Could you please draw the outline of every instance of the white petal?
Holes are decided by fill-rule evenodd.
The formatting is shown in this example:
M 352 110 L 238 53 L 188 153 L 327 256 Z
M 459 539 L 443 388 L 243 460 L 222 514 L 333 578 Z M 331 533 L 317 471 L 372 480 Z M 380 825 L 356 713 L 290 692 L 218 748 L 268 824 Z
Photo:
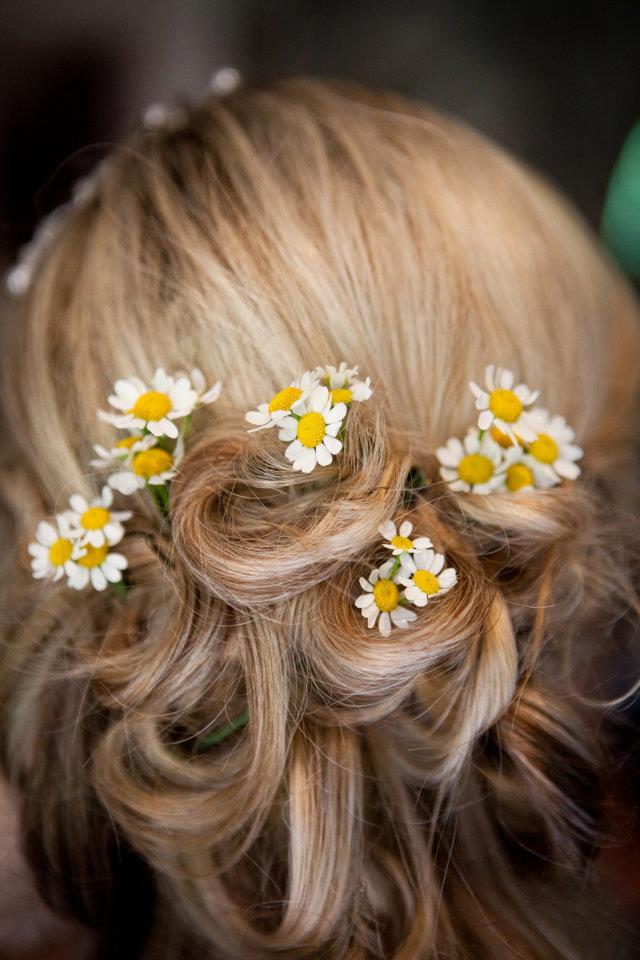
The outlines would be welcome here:
M 127 380 L 121 379 L 114 384 L 114 390 L 117 400 L 124 405 L 114 404 L 111 399 L 112 405 L 117 406 L 121 409 L 128 409 L 133 407 L 140 394 L 145 392 L 144 384 L 142 390 L 136 388 L 136 386 Z
M 394 560 L 387 560 L 378 568 L 379 572 L 380 579 L 387 579 L 394 565 Z
M 324 438 L 323 442 L 328 451 L 333 455 L 337 454 L 341 451 L 342 447 L 342 442 L 336 438 L 326 434 Z
M 301 471 L 303 473 L 308 473 L 312 472 L 316 465 L 317 461 L 315 450 L 311 448 L 303 448 L 294 463 L 294 469 Z
M 347 408 L 345 404 L 340 402 L 333 406 L 325 418 L 327 424 L 339 422 L 345 418 L 347 412 Z
M 71 588 L 78 590 L 84 589 L 87 585 L 89 581 L 89 569 L 81 567 L 76 567 L 72 575 L 69 575 L 68 583 Z
M 355 601 L 355 606 L 359 608 L 368 608 L 373 601 L 372 593 L 365 593 L 357 597 Z
M 107 580 L 100 567 L 95 567 L 90 569 L 90 577 L 92 586 L 99 592 L 107 588 Z
M 511 390 L 513 386 L 514 380 L 514 375 L 511 371 L 506 369 L 503 369 L 500 371 L 498 383 L 500 388 L 506 390 Z
M 327 404 L 329 399 L 329 392 L 326 386 L 319 386 L 314 389 L 309 398 L 310 408 L 311 411 L 322 412 Z
M 423 551 L 432 547 L 432 543 L 429 538 L 423 537 L 418 537 L 413 540 L 414 547 L 418 551 Z
M 107 558 L 101 568 L 107 581 L 111 583 L 116 583 L 122 581 L 122 574 L 120 570 L 109 562 L 109 558 Z
M 172 421 L 167 418 L 163 418 L 159 423 L 161 429 L 164 434 L 170 438 L 175 439 L 178 437 L 179 433 L 177 426 Z M 156 433 L 151 428 L 151 424 L 148 424 L 148 427 L 152 433 Z M 163 434 L 154 434 L 158 436 Z
M 401 568 L 408 570 L 412 574 L 416 573 L 417 568 L 415 560 L 416 559 L 407 553 L 403 553 L 400 558 Z
M 400 527 L 399 533 L 401 537 L 409 537 L 413 528 L 412 523 L 408 521 L 404 521 Z
M 315 451 L 318 464 L 322 466 L 328 466 L 332 461 L 332 456 L 326 446 L 322 443 L 315 447 Z
M 362 588 L 367 592 L 372 592 L 372 586 L 370 582 L 363 577 L 359 577 L 359 582 Z
M 290 443 L 285 452 L 285 456 L 288 461 L 294 462 L 299 456 L 303 449 L 302 443 L 297 439 Z
M 381 536 L 389 540 L 391 540 L 396 534 L 396 525 L 390 519 L 381 524 L 378 529 Z
M 389 635 L 391 631 L 391 622 L 389 614 L 390 613 L 384 612 L 380 614 L 379 623 L 379 629 L 381 634 L 385 636 Z
M 493 423 L 494 417 L 493 413 L 489 409 L 483 410 L 478 418 L 478 425 L 481 430 L 487 430 L 491 425 Z
M 102 528 L 97 530 L 92 530 L 86 531 L 86 539 L 88 543 L 95 547 L 101 547 L 104 542 L 104 534 Z
M 69 499 L 69 503 L 72 508 L 77 514 L 81 514 L 85 512 L 88 508 L 88 503 L 84 497 L 79 494 L 73 494 Z
M 477 399 L 479 399 L 486 395 L 486 391 L 481 388 L 475 381 L 469 381 L 468 385 L 471 391 Z
M 559 459 L 554 464 L 555 469 L 561 477 L 571 480 L 577 479 L 581 472 L 580 467 L 575 463 L 569 460 Z
M 265 425 L 271 420 L 271 416 L 267 411 L 254 410 L 245 413 L 245 420 L 248 422 L 260 427 Z
M 36 536 L 37 541 L 49 548 L 58 538 L 57 532 L 51 524 L 45 521 L 40 521 L 37 527 Z
M 445 561 L 444 555 L 436 553 L 433 554 L 433 559 L 429 568 L 428 568 L 430 572 L 436 575 L 443 569 Z
M 114 545 L 120 541 L 125 533 L 121 523 L 113 522 L 109 522 L 104 526 L 103 531 L 104 537 L 110 545 Z

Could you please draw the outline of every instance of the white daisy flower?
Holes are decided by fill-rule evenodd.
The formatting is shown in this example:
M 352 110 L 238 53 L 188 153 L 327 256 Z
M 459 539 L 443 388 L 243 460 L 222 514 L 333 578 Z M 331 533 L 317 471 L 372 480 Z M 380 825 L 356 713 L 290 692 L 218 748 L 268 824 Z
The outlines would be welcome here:
M 523 463 L 533 472 L 536 487 L 549 487 L 559 483 L 563 479 L 575 480 L 579 476 L 581 471 L 576 461 L 583 456 L 582 448 L 574 444 L 575 435 L 573 430 L 566 422 L 565 418 L 558 415 L 551 417 L 546 409 L 536 408 L 530 412 L 530 422 L 537 435 L 536 439 L 529 444 L 523 457 Z
M 117 441 L 114 446 L 107 448 L 99 444 L 94 444 L 93 448 L 98 457 L 89 461 L 90 465 L 102 470 L 121 466 L 123 462 L 127 459 L 132 448 L 137 444 L 146 439 L 142 434 L 132 434 Z
M 344 403 L 332 404 L 328 388 L 324 386 L 317 386 L 302 404 L 296 406 L 296 415 L 286 417 L 281 423 L 279 438 L 289 444 L 285 452 L 286 458 L 292 462 L 294 469 L 308 474 L 318 465 L 325 466 L 331 463 L 334 455 L 342 450 L 342 443 L 337 437 L 348 409 Z
M 318 385 L 317 375 L 312 371 L 307 371 L 300 377 L 295 379 L 292 384 L 276 393 L 269 402 L 259 404 L 256 410 L 248 411 L 245 415 L 245 420 L 255 426 L 249 432 L 270 428 L 282 424 L 282 421 L 292 413 L 297 413 L 309 395 Z
M 51 578 L 55 583 L 65 575 L 69 578 L 75 574 L 77 564 L 73 558 L 77 533 L 72 529 L 65 517 L 56 517 L 56 526 L 45 521 L 39 523 L 36 532 L 36 540 L 28 545 L 28 551 L 32 558 L 32 574 L 35 579 Z
M 524 449 L 518 444 L 514 444 L 503 450 L 503 461 L 502 466 L 504 473 L 506 491 L 511 493 L 526 492 L 531 491 L 537 486 L 533 471 L 527 463 Z
M 489 494 L 503 486 L 505 481 L 502 449 L 488 433 L 481 438 L 476 428 L 472 426 L 462 442 L 456 438 L 450 438 L 444 447 L 439 447 L 436 451 L 436 456 L 441 465 L 440 476 L 449 483 L 451 490 L 457 492 L 470 492 L 483 495 Z
M 99 418 L 122 429 L 137 430 L 146 430 L 157 437 L 165 435 L 173 439 L 178 437 L 178 429 L 174 421 L 189 415 L 199 402 L 199 394 L 185 374 L 177 377 L 167 375 L 162 368 L 158 368 L 152 378 L 150 387 L 137 377 L 118 380 L 114 387 L 114 394 L 108 397 L 109 402 L 118 412 L 98 411 Z
M 379 526 L 379 532 L 388 541 L 383 545 L 392 551 L 392 556 L 398 556 L 404 553 L 413 553 L 433 547 L 431 542 L 427 537 L 409 538 L 414 526 L 408 521 L 404 521 L 397 531 L 396 524 L 389 520 Z
M 429 601 L 451 589 L 457 581 L 457 575 L 454 568 L 443 569 L 445 564 L 445 556 L 430 549 L 411 555 L 406 553 L 401 556 L 400 561 L 401 567 L 397 577 L 398 583 L 404 586 L 405 590 L 403 595 L 406 600 L 418 607 L 425 607 Z
M 514 387 L 514 374 L 509 370 L 488 365 L 485 372 L 486 391 L 472 381 L 468 384 L 476 399 L 476 407 L 480 412 L 477 423 L 480 430 L 488 430 L 494 425 L 516 443 L 519 438 L 526 442 L 535 440 L 536 433 L 529 425 L 527 408 L 533 404 L 539 395 L 539 391 L 532 392 L 526 385 L 521 383 Z
M 71 526 L 76 527 L 81 533 L 80 544 L 88 543 L 95 547 L 101 547 L 105 544 L 114 545 L 120 541 L 124 535 L 123 521 L 129 520 L 132 515 L 130 511 L 112 511 L 113 495 L 112 489 L 108 485 L 103 487 L 101 495 L 88 502 L 81 494 L 75 494 L 71 496 L 69 501 L 71 510 L 65 512 L 65 516 Z
M 371 571 L 368 579 L 361 577 L 358 581 L 365 592 L 355 599 L 355 606 L 360 609 L 362 616 L 366 618 L 368 628 L 374 628 L 379 617 L 379 631 L 385 636 L 389 635 L 392 625 L 403 628 L 416 619 L 416 613 L 410 609 L 401 605 L 400 591 L 394 579 L 390 579 L 391 573 L 398 561 L 388 560 L 384 565 Z
M 107 481 L 110 487 L 125 495 L 132 494 L 148 485 L 164 485 L 176 475 L 178 465 L 184 453 L 184 445 L 180 437 L 172 452 L 158 445 L 156 437 L 146 436 L 132 445 L 127 457 L 121 464 L 120 469 L 110 475 Z
M 330 389 L 332 402 L 335 403 L 342 402 L 348 405 L 354 401 L 361 402 L 371 398 L 373 391 L 370 385 L 372 379 L 368 377 L 364 381 L 358 378 L 359 366 L 349 368 L 344 360 L 337 368 L 332 365 L 318 366 L 315 371 L 319 381 Z
M 119 583 L 122 579 L 122 571 L 127 568 L 128 562 L 125 556 L 119 553 L 110 551 L 108 543 L 96 547 L 89 544 L 82 545 L 75 543 L 73 557 L 75 561 L 73 572 L 69 575 L 68 586 L 74 589 L 82 591 L 89 583 L 95 589 L 99 591 L 106 589 L 108 583 Z

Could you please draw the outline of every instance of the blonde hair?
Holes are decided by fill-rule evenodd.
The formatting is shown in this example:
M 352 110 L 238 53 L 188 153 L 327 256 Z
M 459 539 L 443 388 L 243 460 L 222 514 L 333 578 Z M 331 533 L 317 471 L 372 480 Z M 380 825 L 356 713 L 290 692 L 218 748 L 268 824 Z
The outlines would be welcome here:
M 584 877 L 601 827 L 600 781 L 606 767 L 582 693 L 602 694 L 600 668 L 614 672 L 612 626 L 633 601 L 627 511 L 638 489 L 632 454 L 637 396 L 638 310 L 628 289 L 571 210 L 541 181 L 470 130 L 413 102 L 333 85 L 294 80 L 254 87 L 189 108 L 172 128 L 136 131 L 103 165 L 94 197 L 73 211 L 41 260 L 10 332 L 5 398 L 15 455 L 4 467 L 3 486 L 15 542 L 2 680 L 5 772 L 22 793 L 25 836 L 43 892 L 52 904 L 97 928 L 111 945 L 136 913 L 147 956 L 394 958 L 565 958 L 590 955 L 566 917 L 587 896 Z M 118 376 L 149 376 L 157 366 L 201 369 L 225 382 L 221 401 L 200 414 L 172 494 L 170 521 L 159 533 L 145 495 L 134 497 L 135 520 L 124 542 L 133 586 L 127 601 L 30 583 L 23 549 L 37 519 L 63 505 L 72 490 L 92 491 L 99 479 L 86 473 L 92 442 L 109 442 L 110 431 L 94 414 Z M 434 449 L 467 426 L 472 408 L 466 383 L 493 360 L 514 369 L 573 425 L 585 451 L 583 479 L 548 491 L 485 497 L 452 495 L 438 478 Z M 248 438 L 242 414 L 308 367 L 344 359 L 359 364 L 376 389 L 369 412 L 351 412 L 345 455 L 309 477 L 292 473 L 270 433 Z M 367 631 L 353 607 L 354 583 L 375 563 L 380 522 L 406 514 L 455 564 L 460 583 L 405 631 L 383 638 Z M 248 708 L 250 724 L 208 752 L 193 753 L 194 740 Z M 416 495 L 406 491 L 410 467 L 422 469 L 431 482 Z

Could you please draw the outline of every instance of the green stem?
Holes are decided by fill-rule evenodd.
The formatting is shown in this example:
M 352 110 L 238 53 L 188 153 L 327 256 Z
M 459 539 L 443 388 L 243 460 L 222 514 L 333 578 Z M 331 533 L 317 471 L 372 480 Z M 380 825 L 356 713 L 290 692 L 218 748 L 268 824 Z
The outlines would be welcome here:
M 130 589 L 125 582 L 121 581 L 115 583 L 111 582 L 110 586 L 115 595 L 121 598 L 126 598 Z
M 226 724 L 200 740 L 196 742 L 195 752 L 199 754 L 205 751 L 211 747 L 220 743 L 237 731 L 245 727 L 249 721 L 249 711 L 244 711 L 232 719 Z
M 396 557 L 388 577 L 389 580 L 392 580 L 400 566 L 400 560 Z
M 169 510 L 169 490 L 167 484 L 151 484 L 147 483 L 147 489 L 156 507 L 163 517 L 168 516 Z
M 184 444 L 185 440 L 190 428 L 191 422 L 191 416 L 189 413 L 183 420 L 181 428 L 181 438 Z

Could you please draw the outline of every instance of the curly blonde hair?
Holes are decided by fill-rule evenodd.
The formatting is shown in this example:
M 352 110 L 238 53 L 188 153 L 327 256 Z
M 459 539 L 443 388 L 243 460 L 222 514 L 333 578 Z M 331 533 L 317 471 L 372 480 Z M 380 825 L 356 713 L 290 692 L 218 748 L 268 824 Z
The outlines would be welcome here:
M 42 891 L 50 903 L 98 930 L 103 956 L 262 958 L 552 960 L 593 955 L 594 928 L 576 920 L 591 902 L 586 871 L 602 826 L 601 783 L 607 761 L 594 732 L 602 714 L 586 704 L 615 666 L 615 624 L 633 605 L 630 511 L 637 493 L 638 309 L 629 290 L 574 213 L 538 178 L 464 126 L 397 97 L 311 81 L 291 80 L 239 90 L 185 109 L 169 127 L 137 131 L 103 163 L 93 196 L 74 208 L 38 263 L 30 290 L 16 310 L 5 350 L 5 402 L 13 454 L 3 465 L 3 495 L 15 550 L 4 577 L 8 598 L 1 674 L 4 771 L 22 797 L 24 836 Z M 221 401 L 201 413 L 172 491 L 170 521 L 160 532 L 143 492 L 132 499 L 135 517 L 123 545 L 133 585 L 127 600 L 30 583 L 24 549 L 36 522 L 78 489 L 90 495 L 98 479 L 86 473 L 92 445 L 111 436 L 94 415 L 117 376 L 149 375 L 157 365 L 188 369 L 195 364 L 225 385 Z M 549 490 L 484 497 L 452 494 L 439 479 L 434 449 L 469 422 L 468 381 L 494 360 L 518 371 L 573 425 L 585 454 L 582 480 Z M 359 364 L 376 388 L 367 410 L 350 413 L 346 451 L 331 466 L 308 476 L 293 473 L 268 433 L 248 438 L 242 414 L 305 368 L 343 359 Z M 386 638 L 368 632 L 352 606 L 358 576 L 375 563 L 381 521 L 404 516 L 434 541 L 458 570 L 459 584 L 407 628 Z M 248 708 L 249 724 L 206 752 L 195 752 L 197 739 Z M 430 481 L 416 493 L 407 482 L 413 467 Z

